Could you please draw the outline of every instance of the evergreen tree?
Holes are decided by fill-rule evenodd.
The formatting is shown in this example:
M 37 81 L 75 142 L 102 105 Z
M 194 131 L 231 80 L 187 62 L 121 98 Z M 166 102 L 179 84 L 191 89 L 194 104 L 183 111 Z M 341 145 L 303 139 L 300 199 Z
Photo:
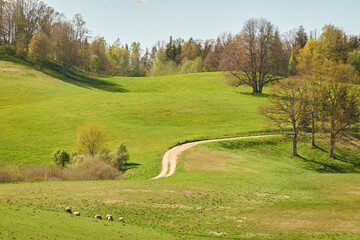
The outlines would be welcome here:
M 274 71 L 276 74 L 285 76 L 287 73 L 288 62 L 285 57 L 286 57 L 280 37 L 279 31 L 277 29 L 274 33 L 272 44 L 270 51 L 270 55 Z
M 176 55 L 176 48 L 174 42 L 172 38 L 172 36 L 170 36 L 169 42 L 166 46 L 165 52 L 167 59 L 167 61 L 175 61 Z
M 297 32 L 296 31 L 296 35 L 295 44 L 299 46 L 300 49 L 304 47 L 306 44 L 308 40 L 308 37 L 303 26 L 300 26 Z

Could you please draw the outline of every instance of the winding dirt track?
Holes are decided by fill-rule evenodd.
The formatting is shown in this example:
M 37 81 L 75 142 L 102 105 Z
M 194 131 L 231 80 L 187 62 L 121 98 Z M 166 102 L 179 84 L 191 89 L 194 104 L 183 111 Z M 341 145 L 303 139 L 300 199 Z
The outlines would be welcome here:
M 159 175 L 151 179 L 157 179 L 171 176 L 175 173 L 177 162 L 177 160 L 180 154 L 186 150 L 191 148 L 197 145 L 204 143 L 223 141 L 236 140 L 240 139 L 257 138 L 261 138 L 269 136 L 273 136 L 271 135 L 261 135 L 257 136 L 249 136 L 241 137 L 227 138 L 219 139 L 205 140 L 194 142 L 184 144 L 174 147 L 167 151 L 163 157 L 162 162 L 162 169 Z

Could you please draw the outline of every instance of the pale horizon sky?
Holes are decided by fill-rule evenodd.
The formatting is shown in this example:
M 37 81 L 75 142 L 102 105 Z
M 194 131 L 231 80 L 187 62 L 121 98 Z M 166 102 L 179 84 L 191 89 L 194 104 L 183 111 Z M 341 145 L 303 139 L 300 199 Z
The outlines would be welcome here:
M 325 24 L 333 24 L 349 34 L 360 35 L 360 0 L 305 0 L 299 1 L 283 0 L 176 0 L 42 0 L 70 19 L 78 12 L 82 15 L 92 36 L 104 37 L 108 44 L 112 44 L 119 37 L 122 44 L 134 42 L 140 42 L 143 49 L 147 47 L 151 48 L 157 41 L 168 41 L 170 34 L 174 38 L 182 38 L 187 40 L 191 37 L 202 40 L 211 39 L 216 39 L 221 33 L 230 32 L 234 34 L 240 32 L 245 21 L 251 18 L 265 18 L 273 23 L 283 33 L 302 25 L 308 33 L 316 29 L 320 30 Z

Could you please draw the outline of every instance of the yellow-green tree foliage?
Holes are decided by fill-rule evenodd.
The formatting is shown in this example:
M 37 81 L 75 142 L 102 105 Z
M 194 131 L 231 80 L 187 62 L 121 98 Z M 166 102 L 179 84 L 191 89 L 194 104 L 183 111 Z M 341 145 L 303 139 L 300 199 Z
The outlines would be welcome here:
M 87 154 L 93 156 L 105 149 L 105 137 L 106 135 L 104 130 L 102 126 L 98 124 L 94 123 L 90 123 L 85 126 L 80 128 L 78 131 L 76 146 L 77 147 L 77 151 L 82 154 Z
M 45 63 L 51 50 L 51 43 L 48 36 L 44 33 L 40 32 L 35 35 L 32 38 L 29 45 L 29 56 L 31 60 L 38 64 L 39 64 L 41 70 Z
M 63 66 L 63 73 L 64 75 L 69 71 L 71 67 L 76 61 L 77 54 L 76 49 L 76 45 L 74 40 L 75 38 L 74 30 L 71 24 L 67 22 L 62 22 L 54 32 L 52 35 L 52 39 L 54 46 L 55 53 L 56 59 L 57 60 L 61 62 Z
M 355 128 L 359 125 L 360 117 L 360 90 L 357 84 L 359 79 L 354 67 L 348 64 L 349 48 L 347 37 L 341 30 L 331 25 L 323 27 L 323 33 L 318 40 L 309 40 L 305 47 L 301 49 L 297 58 L 299 62 L 297 69 L 302 77 L 308 79 L 317 94 L 313 95 L 315 104 L 322 107 L 318 108 L 323 130 L 330 134 L 329 157 L 335 158 L 334 151 L 336 141 L 340 139 L 350 130 Z

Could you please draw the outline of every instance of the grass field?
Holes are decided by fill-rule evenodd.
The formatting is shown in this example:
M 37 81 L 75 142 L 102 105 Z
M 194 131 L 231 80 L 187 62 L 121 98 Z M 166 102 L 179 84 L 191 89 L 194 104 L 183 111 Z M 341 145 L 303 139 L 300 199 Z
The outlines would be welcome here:
M 27 68 L 7 62 L 0 62 L 0 127 L 2 131 L 0 138 L 0 163 L 9 163 L 17 165 L 39 164 L 48 165 L 52 164 L 50 159 L 52 152 L 58 148 L 64 148 L 69 151 L 73 150 L 78 128 L 89 122 L 95 122 L 103 125 L 108 135 L 108 147 L 113 150 L 119 142 L 125 142 L 131 155 L 131 162 L 140 165 L 132 174 L 138 177 L 147 178 L 154 177 L 160 168 L 161 155 L 170 147 L 182 141 L 227 136 L 235 136 L 263 130 L 262 117 L 257 114 L 257 107 L 266 101 L 266 98 L 250 96 L 247 88 L 234 88 L 227 86 L 219 73 L 194 74 L 179 76 L 139 78 L 107 78 L 93 79 L 91 83 L 77 81 L 69 79 L 65 82 Z M 110 86 L 113 91 L 108 88 L 102 89 L 103 85 Z
M 37 234 L 65 239 L 77 236 L 82 239 L 78 232 L 67 231 L 68 236 L 60 234 L 59 229 L 73 229 L 72 224 L 81 225 L 79 232 L 86 234 L 85 228 L 90 228 L 109 239 L 118 239 L 117 234 L 123 234 L 125 239 L 147 239 L 146 229 L 158 239 L 323 239 L 358 239 L 360 235 L 360 176 L 356 173 L 360 156 L 360 150 L 353 151 L 355 159 L 353 163 L 346 163 L 353 166 L 353 173 L 333 173 L 325 167 L 321 159 L 315 162 L 310 158 L 323 155 L 321 149 L 308 149 L 308 145 L 302 143 L 299 150 L 304 155 L 304 159 L 292 157 L 284 153 L 291 149 L 290 142 L 271 137 L 266 140 L 242 140 L 201 145 L 189 150 L 182 155 L 178 171 L 173 177 L 159 180 L 140 180 L 85 182 L 53 182 L 10 184 L 1 185 L 0 197 L 1 201 L 0 211 L 9 217 L 0 219 L 0 225 L 4 226 L 2 235 L 17 237 L 31 233 L 28 228 L 18 228 L 13 219 L 10 223 L 7 218 L 16 219 L 22 224 L 29 219 L 34 220 L 32 235 L 36 240 Z M 104 223 L 93 220 L 93 215 L 110 213 L 117 217 L 123 216 L 126 220 L 125 226 L 117 222 Z M 83 214 L 77 219 L 64 212 L 65 206 L 69 206 Z M 48 223 L 43 223 L 40 228 L 35 222 L 42 223 L 44 217 L 53 219 Z M 139 235 L 128 235 L 133 230 L 140 229 Z M 114 231 L 114 235 L 106 235 L 107 230 Z M 62 227 L 56 227 L 57 223 Z
M 131 155 L 131 162 L 139 165 L 127 173 L 129 179 L 124 181 L 45 182 L 0 184 L 0 239 L 338 239 L 360 239 L 360 150 L 358 141 L 347 147 L 339 145 L 336 150 L 338 160 L 328 160 L 326 150 L 327 144 L 321 135 L 318 140 L 319 148 L 310 148 L 308 139 L 298 145 L 300 157 L 290 157 L 291 142 L 278 137 L 268 137 L 264 139 L 250 139 L 202 144 L 183 153 L 174 177 L 156 180 L 148 180 L 159 172 L 162 154 L 170 147 L 181 141 L 227 136 L 246 135 L 266 130 L 263 120 L 257 113 L 257 107 L 266 101 L 266 97 L 251 96 L 247 88 L 234 88 L 227 86 L 219 73 L 208 73 L 166 77 L 142 78 L 76 78 L 58 79 L 19 65 L 0 61 L 0 163 L 23 165 L 34 164 L 51 165 L 50 154 L 58 147 L 73 150 L 77 128 L 90 121 L 103 124 L 107 131 L 109 148 L 114 149 L 118 142 L 125 141 Z M 101 221 L 93 219 L 96 213 L 104 216 L 109 213 L 116 218 L 125 217 L 125 223 Z M 66 206 L 81 212 L 80 218 L 70 215 L 64 211 Z

